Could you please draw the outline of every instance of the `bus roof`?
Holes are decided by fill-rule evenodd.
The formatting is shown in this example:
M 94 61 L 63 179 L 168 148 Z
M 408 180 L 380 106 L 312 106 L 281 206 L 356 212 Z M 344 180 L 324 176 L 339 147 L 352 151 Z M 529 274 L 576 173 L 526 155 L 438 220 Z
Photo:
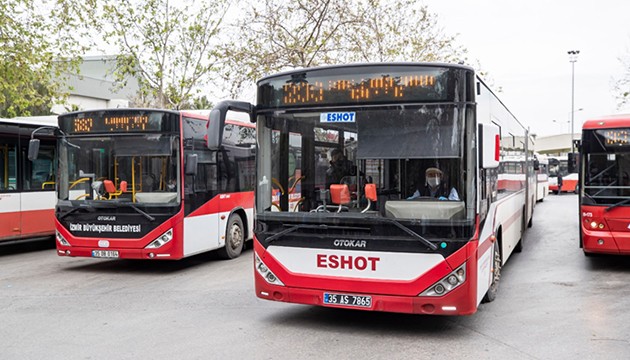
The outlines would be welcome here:
M 295 69 L 276 73 L 260 78 L 256 83 L 260 82 L 278 77 L 294 74 L 304 73 L 306 71 L 311 71 L 328 70 L 347 68 L 367 67 L 390 66 L 414 66 L 437 67 L 457 68 L 470 71 L 474 71 L 473 68 L 465 65 L 445 63 L 431 62 L 392 62 L 390 63 L 359 63 L 343 64 L 314 67 Z
M 49 116 L 43 116 L 21 117 L 17 117 L 8 119 L 4 118 L 0 118 L 0 124 L 23 124 L 37 126 L 52 126 L 57 127 L 57 115 L 51 115 Z
M 169 109 L 145 108 L 106 108 L 104 109 L 97 109 L 83 110 L 65 113 L 58 116 L 61 117 L 72 116 L 72 115 L 88 113 L 101 112 L 120 112 L 141 111 L 160 112 L 176 114 L 178 115 L 184 111 L 171 110 Z
M 613 128 L 617 128 L 630 127 L 630 114 L 617 114 L 615 115 L 603 116 L 587 120 L 583 125 L 583 129 L 594 129 Z

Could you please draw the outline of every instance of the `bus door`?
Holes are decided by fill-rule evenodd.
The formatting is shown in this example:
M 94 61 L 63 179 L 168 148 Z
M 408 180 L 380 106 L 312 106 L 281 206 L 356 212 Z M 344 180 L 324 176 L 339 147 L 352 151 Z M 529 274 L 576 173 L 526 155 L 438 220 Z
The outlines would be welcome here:
M 184 255 L 195 253 L 209 249 L 215 249 L 219 247 L 219 212 L 220 204 L 219 183 L 227 181 L 219 171 L 218 167 L 220 150 L 208 150 L 204 137 L 206 133 L 207 121 L 193 118 L 183 117 L 182 124 L 183 128 L 184 170 L 184 179 L 183 184 L 185 217 L 184 222 Z
M 42 142 L 39 151 L 38 158 L 32 161 L 27 159 L 28 146 L 22 146 L 20 159 L 22 167 L 21 175 L 20 216 L 21 237 L 49 234 L 54 233 L 54 225 L 53 210 L 56 199 L 55 188 L 55 147 L 54 143 L 48 142 Z
M 20 226 L 21 196 L 17 186 L 17 161 L 16 144 L 4 139 L 0 141 L 0 240 L 12 238 L 17 238 L 21 235 Z

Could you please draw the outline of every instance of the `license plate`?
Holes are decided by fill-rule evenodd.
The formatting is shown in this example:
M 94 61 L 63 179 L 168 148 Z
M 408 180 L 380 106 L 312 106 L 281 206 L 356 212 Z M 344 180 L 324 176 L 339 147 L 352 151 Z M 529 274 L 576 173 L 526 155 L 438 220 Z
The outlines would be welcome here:
M 110 250 L 92 250 L 92 257 L 103 258 L 117 258 L 119 257 L 119 253 L 118 251 Z
M 363 307 L 368 308 L 372 306 L 372 300 L 371 296 L 365 296 L 345 294 L 328 293 L 324 293 L 324 304 L 341 305 L 348 306 Z

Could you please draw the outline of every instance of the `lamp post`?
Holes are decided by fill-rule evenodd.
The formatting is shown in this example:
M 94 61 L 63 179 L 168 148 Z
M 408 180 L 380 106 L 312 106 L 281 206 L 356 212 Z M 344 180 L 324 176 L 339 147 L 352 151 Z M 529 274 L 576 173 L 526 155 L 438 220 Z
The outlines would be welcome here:
M 572 65 L 572 71 L 571 94 L 571 133 L 570 137 L 571 145 L 571 152 L 574 152 L 574 145 L 573 141 L 574 131 L 574 112 L 575 114 L 574 107 L 574 66 L 580 51 L 578 50 L 571 50 L 567 52 L 569 56 L 569 60 Z

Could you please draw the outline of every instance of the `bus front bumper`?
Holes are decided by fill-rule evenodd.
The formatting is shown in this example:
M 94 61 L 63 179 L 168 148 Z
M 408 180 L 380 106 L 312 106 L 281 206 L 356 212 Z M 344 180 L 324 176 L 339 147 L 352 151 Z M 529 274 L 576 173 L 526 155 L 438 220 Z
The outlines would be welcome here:
M 255 284 L 256 296 L 262 299 L 292 303 L 359 310 L 432 315 L 469 315 L 475 313 L 477 308 L 475 299 L 468 298 L 466 286 L 470 283 L 466 283 L 441 297 L 381 295 L 380 294 L 352 293 L 341 291 L 332 291 L 316 289 L 310 289 L 273 285 L 266 282 L 257 272 L 255 278 Z M 325 294 L 357 296 L 370 298 L 370 306 L 362 306 L 333 304 L 324 303 Z

